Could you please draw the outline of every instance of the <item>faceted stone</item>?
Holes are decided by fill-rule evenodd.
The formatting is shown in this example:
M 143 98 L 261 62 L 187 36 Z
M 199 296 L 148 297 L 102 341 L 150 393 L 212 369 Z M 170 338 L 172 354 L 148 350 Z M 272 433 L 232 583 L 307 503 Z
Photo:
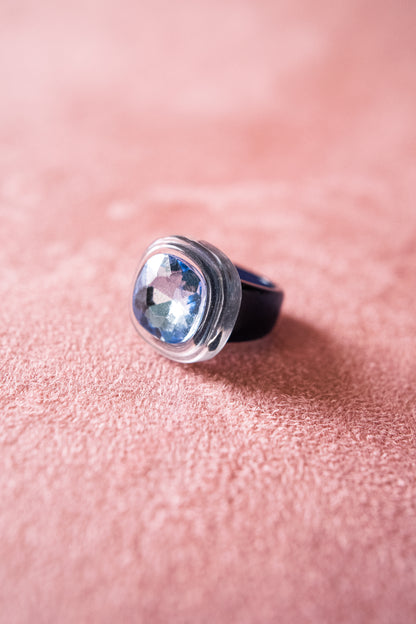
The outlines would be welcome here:
M 159 253 L 150 257 L 144 265 L 138 276 L 134 287 L 133 298 L 133 308 L 136 319 L 150 334 L 167 343 L 176 344 L 184 342 L 194 335 L 200 323 L 205 307 L 205 285 L 196 272 L 182 260 L 173 255 Z

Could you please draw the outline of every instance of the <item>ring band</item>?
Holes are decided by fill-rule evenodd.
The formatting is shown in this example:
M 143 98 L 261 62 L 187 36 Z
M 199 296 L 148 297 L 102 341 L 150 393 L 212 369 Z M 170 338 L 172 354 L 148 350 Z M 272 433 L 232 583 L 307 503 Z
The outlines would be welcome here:
M 224 253 L 205 241 L 196 241 L 180 236 L 170 236 L 157 240 L 148 247 L 141 260 L 134 279 L 131 303 L 131 319 L 138 333 L 161 354 L 175 361 L 189 363 L 211 359 L 230 341 L 239 342 L 261 338 L 271 331 L 279 315 L 283 299 L 283 291 L 269 280 L 233 264 Z

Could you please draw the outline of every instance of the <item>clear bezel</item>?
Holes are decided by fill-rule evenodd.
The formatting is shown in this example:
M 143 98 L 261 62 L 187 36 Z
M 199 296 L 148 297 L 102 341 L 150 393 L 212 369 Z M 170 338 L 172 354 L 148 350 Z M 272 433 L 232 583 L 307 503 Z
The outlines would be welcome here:
M 196 241 L 180 236 L 170 236 L 158 239 L 149 246 L 141 259 L 134 278 L 132 292 L 130 299 L 130 309 L 133 325 L 142 338 L 161 354 L 170 359 L 178 362 L 189 363 L 207 360 L 218 354 L 226 344 L 233 329 L 240 309 L 242 293 L 241 281 L 237 269 L 225 254 L 210 244 L 203 241 Z M 137 278 L 146 262 L 153 256 L 160 253 L 173 255 L 182 260 L 195 271 L 202 280 L 206 298 L 203 314 L 199 325 L 191 337 L 182 343 L 172 344 L 163 341 L 149 333 L 137 320 L 134 313 L 132 299 Z

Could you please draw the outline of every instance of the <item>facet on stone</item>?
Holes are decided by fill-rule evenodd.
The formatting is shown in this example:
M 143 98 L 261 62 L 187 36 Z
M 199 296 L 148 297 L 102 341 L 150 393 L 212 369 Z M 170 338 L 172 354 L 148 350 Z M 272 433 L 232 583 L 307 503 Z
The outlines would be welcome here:
M 201 321 L 205 308 L 206 288 L 204 282 L 196 272 L 181 259 L 171 254 L 159 253 L 150 257 L 141 269 L 134 286 L 133 297 L 133 309 L 135 317 L 142 327 L 154 336 L 164 342 L 171 344 L 178 344 L 189 340 L 195 333 Z

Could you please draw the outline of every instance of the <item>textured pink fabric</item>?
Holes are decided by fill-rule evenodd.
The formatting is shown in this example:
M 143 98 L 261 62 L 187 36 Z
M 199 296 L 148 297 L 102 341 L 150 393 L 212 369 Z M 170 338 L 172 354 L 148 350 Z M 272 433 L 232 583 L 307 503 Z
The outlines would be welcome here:
M 414 2 L 187 0 L 5 2 L 0 6 L 0 379 L 0 623 L 295 623 L 407 623 L 416 621 L 415 315 L 416 229 L 415 128 L 416 6 Z M 180 366 L 158 356 L 136 336 L 128 318 L 128 294 L 136 263 L 144 248 L 157 236 L 176 233 L 209 240 L 238 262 L 275 278 L 286 290 L 284 313 L 277 331 L 257 344 L 229 345 L 212 363 Z

